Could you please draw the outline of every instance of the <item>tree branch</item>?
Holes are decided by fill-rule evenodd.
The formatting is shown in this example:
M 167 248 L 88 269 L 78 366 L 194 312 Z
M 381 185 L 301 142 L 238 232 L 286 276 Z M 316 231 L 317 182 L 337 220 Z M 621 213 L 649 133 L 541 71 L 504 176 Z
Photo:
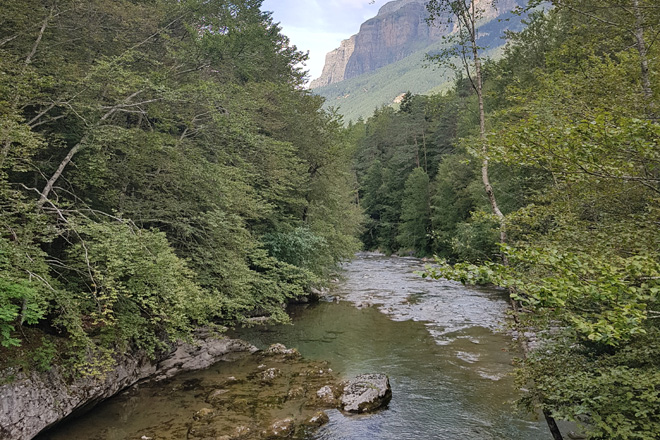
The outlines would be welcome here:
M 45 204 L 54 185 L 61 175 L 63 171 L 70 162 L 75 154 L 77 154 L 84 146 L 91 135 L 91 128 L 81 139 L 77 144 L 72 147 L 60 164 L 55 172 L 48 181 L 41 193 L 39 201 L 37 203 L 37 207 L 40 208 Z M 127 102 L 143 92 L 143 90 L 139 90 L 127 97 L 122 104 L 119 104 L 112 108 L 107 112 L 96 122 L 95 127 L 97 127 L 104 121 L 110 117 Z
M 45 18 L 41 27 L 37 38 L 30 53 L 28 55 L 24 62 L 27 67 L 32 61 L 32 59 L 36 53 L 39 45 L 42 39 L 46 29 L 49 21 L 54 17 L 55 7 L 53 4 L 50 11 L 49 15 Z

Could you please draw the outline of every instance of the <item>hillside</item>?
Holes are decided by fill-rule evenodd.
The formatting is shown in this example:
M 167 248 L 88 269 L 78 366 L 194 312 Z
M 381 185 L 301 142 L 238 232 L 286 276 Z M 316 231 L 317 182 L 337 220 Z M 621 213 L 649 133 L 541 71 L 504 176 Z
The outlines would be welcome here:
M 336 108 L 347 122 L 370 116 L 376 108 L 394 103 L 395 99 L 403 93 L 426 94 L 440 91 L 449 86 L 454 74 L 446 69 L 433 66 L 426 59 L 426 55 L 438 53 L 446 44 L 441 40 L 432 42 L 402 59 L 370 72 L 332 84 L 312 89 L 316 93 L 326 99 L 325 108 Z M 505 30 L 518 30 L 522 28 L 521 17 L 507 12 L 481 26 L 482 37 L 478 44 L 490 48 L 485 55 L 496 60 L 500 55 L 505 42 L 503 35 Z

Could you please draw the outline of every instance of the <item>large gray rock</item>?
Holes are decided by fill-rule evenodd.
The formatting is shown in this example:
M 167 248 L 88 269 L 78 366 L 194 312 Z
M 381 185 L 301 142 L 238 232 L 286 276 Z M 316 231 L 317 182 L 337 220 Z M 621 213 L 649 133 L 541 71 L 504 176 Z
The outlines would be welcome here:
M 258 349 L 245 341 L 233 339 L 220 339 L 204 334 L 192 343 L 180 343 L 175 350 L 164 359 L 159 362 L 157 366 L 157 373 L 153 376 L 157 380 L 161 380 L 166 379 L 185 371 L 193 371 L 207 368 L 220 361 L 227 360 L 232 360 L 245 353 L 255 353 Z
M 362 413 L 372 412 L 386 405 L 391 399 L 392 393 L 388 377 L 383 374 L 363 374 L 348 382 L 340 399 L 341 406 L 342 410 L 349 412 Z
M 255 352 L 257 348 L 243 341 L 227 339 L 218 339 L 207 334 L 201 334 L 193 344 L 178 344 L 171 352 L 163 354 L 160 359 L 154 360 L 150 359 L 143 353 L 118 354 L 115 358 L 114 369 L 102 377 L 83 377 L 71 381 L 62 370 L 56 367 L 45 373 L 26 373 L 19 371 L 0 371 L 0 378 L 8 383 L 0 384 L 0 440 L 29 440 L 45 429 L 70 415 L 93 406 L 142 380 L 155 378 L 162 379 L 170 377 L 180 372 L 205 368 L 238 352 Z M 12 381 L 7 379 L 13 375 Z

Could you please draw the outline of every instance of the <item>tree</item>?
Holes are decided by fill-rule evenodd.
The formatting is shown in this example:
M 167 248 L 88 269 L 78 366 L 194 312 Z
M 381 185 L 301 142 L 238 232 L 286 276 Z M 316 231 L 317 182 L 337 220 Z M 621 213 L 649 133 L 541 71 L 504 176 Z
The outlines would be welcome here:
M 304 72 L 297 66 L 306 56 L 293 47 L 269 14 L 261 11 L 261 0 L 30 0 L 5 6 L 0 21 L 0 344 L 12 346 L 42 330 L 67 342 L 61 356 L 83 368 L 87 360 L 108 366 L 109 353 L 116 347 L 140 347 L 152 353 L 165 341 L 185 335 L 197 324 L 240 322 L 255 311 L 279 321 L 288 319 L 281 305 L 303 295 L 357 249 L 356 237 L 361 219 L 354 201 L 355 182 L 348 169 L 352 152 L 337 115 L 321 110 L 322 101 L 302 88 Z
M 648 116 L 653 119 L 657 118 L 655 98 L 656 93 L 652 80 L 652 68 L 649 56 L 650 40 L 653 41 L 660 19 L 660 6 L 651 1 L 643 0 L 578 0 L 557 0 L 551 2 L 554 6 L 574 12 L 588 21 L 588 25 L 609 32 L 605 39 L 614 41 L 612 31 L 621 34 L 625 42 L 631 41 L 637 52 L 639 71 L 639 83 Z M 532 7 L 539 2 L 531 2 Z
M 397 237 L 397 241 L 404 249 L 409 248 L 413 249 L 417 255 L 425 256 L 430 254 L 431 236 L 432 227 L 431 220 L 431 212 L 429 178 L 421 166 L 413 170 L 406 180 L 403 195 L 403 199 L 401 209 L 401 222 L 399 226 L 399 234 Z
M 537 176 L 541 190 L 528 192 L 525 204 L 507 215 L 511 243 L 502 249 L 509 263 L 460 264 L 439 269 L 439 273 L 468 283 L 489 282 L 508 288 L 521 307 L 517 327 L 535 331 L 539 348 L 531 351 L 519 366 L 520 384 L 530 391 L 522 401 L 527 408 L 581 423 L 591 439 L 653 439 L 660 433 L 657 417 L 657 386 L 658 350 L 654 341 L 658 333 L 658 212 L 658 125 L 648 114 L 638 67 L 639 55 L 630 34 L 611 26 L 584 26 L 584 14 L 567 8 L 549 10 L 546 16 L 536 15 L 528 28 L 515 37 L 506 57 L 491 70 L 496 87 L 506 95 L 501 101 L 492 132 L 487 138 L 492 161 L 500 166 L 519 167 Z M 650 74 L 651 88 L 657 88 L 657 75 Z
M 477 96 L 479 112 L 479 131 L 482 161 L 481 174 L 483 185 L 493 213 L 498 218 L 500 225 L 500 243 L 507 243 L 505 216 L 500 209 L 489 178 L 489 154 L 486 139 L 486 113 L 484 99 L 482 61 L 480 52 L 482 48 L 478 46 L 478 23 L 485 11 L 475 0 L 432 0 L 427 3 L 427 9 L 430 13 L 429 24 L 444 19 L 447 24 L 455 26 L 456 33 L 445 39 L 451 46 L 438 55 L 430 58 L 443 63 L 452 65 L 452 61 L 457 55 L 462 65 L 464 70 Z M 474 69 L 474 76 L 471 74 Z

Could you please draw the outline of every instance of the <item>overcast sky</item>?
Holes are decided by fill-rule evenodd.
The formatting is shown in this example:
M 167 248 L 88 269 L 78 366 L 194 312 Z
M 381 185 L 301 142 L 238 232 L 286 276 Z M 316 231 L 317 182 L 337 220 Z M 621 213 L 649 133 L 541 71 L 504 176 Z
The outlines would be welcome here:
M 338 47 L 341 41 L 358 32 L 361 24 L 368 19 L 374 17 L 377 13 L 379 8 L 390 0 L 375 0 L 372 5 L 370 0 L 264 0 L 262 10 L 272 12 L 275 22 L 279 22 L 283 29 L 282 33 L 289 37 L 292 43 L 301 51 L 309 51 L 309 59 L 305 69 L 310 71 L 311 80 L 319 77 L 322 71 L 326 53 Z

